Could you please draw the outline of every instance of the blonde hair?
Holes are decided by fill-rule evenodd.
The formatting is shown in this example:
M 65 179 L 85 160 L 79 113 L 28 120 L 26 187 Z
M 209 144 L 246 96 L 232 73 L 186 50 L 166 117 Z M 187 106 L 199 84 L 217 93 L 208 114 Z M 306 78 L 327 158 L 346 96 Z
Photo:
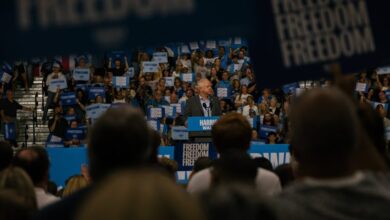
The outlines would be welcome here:
M 63 192 L 62 197 L 65 197 L 70 195 L 87 186 L 88 185 L 88 181 L 87 180 L 84 176 L 80 175 L 76 175 L 76 176 L 71 177 L 68 181 L 65 187 Z
M 0 172 L 0 190 L 10 190 L 14 192 L 22 199 L 24 204 L 29 207 L 33 209 L 37 209 L 37 204 L 34 186 L 32 181 L 28 175 L 23 169 L 16 167 L 9 167 Z
M 123 171 L 112 176 L 102 183 L 85 203 L 81 208 L 77 220 L 103 220 L 110 219 L 125 220 L 129 219 L 140 220 L 200 220 L 205 219 L 198 204 L 182 189 L 166 176 L 153 171 L 143 170 L 136 171 Z

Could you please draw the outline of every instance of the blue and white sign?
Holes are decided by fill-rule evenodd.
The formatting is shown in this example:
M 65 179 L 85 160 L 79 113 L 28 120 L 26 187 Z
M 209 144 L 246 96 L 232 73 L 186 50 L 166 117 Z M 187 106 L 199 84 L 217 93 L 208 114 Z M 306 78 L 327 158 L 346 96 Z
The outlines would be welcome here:
M 290 163 L 291 156 L 289 150 L 289 145 L 285 144 L 269 145 L 263 144 L 259 142 L 252 142 L 249 150 L 248 151 L 252 158 L 263 157 L 269 159 L 273 166 L 275 168 L 280 165 Z
M 282 88 L 284 93 L 287 94 L 294 94 L 296 90 L 296 88 L 299 88 L 299 86 L 297 82 L 293 83 L 292 83 L 284 85 L 283 86 Z
M 164 115 L 167 117 L 175 118 L 176 116 L 176 111 L 175 107 L 169 106 L 162 106 L 162 107 L 164 110 Z
M 85 139 L 85 130 L 81 128 L 69 128 L 68 130 L 67 128 L 65 139 L 68 140 L 76 139 L 77 140 L 81 140 Z
M 198 50 L 200 48 L 198 42 L 190 42 L 189 45 L 190 45 L 190 49 L 193 50 Z
M 180 77 L 183 82 L 187 82 L 192 83 L 195 79 L 195 74 L 193 73 L 183 73 L 179 75 L 181 76 Z
M 215 49 L 217 45 L 216 42 L 217 41 L 212 40 L 210 40 L 206 42 L 206 48 L 209 49 Z
M 260 128 L 260 133 L 259 131 L 260 137 L 265 139 L 267 138 L 269 133 L 274 132 L 276 133 L 277 132 L 277 128 L 278 127 L 274 126 L 261 125 Z
M 170 104 L 170 106 L 174 107 L 177 114 L 182 114 L 182 105 L 179 103 L 173 103 L 175 104 Z
M 199 157 L 204 157 L 215 158 L 217 157 L 217 153 L 215 149 L 212 145 L 212 143 L 180 143 L 175 146 L 175 159 L 178 164 L 177 181 L 180 183 L 187 183 L 189 179 L 189 176 L 191 172 L 195 162 Z
M 67 85 L 67 81 L 64 79 L 52 79 L 50 82 L 49 86 L 49 90 L 64 89 L 68 87 Z
M 186 127 L 182 126 L 173 126 L 172 129 L 171 136 L 173 140 L 189 140 L 188 131 L 188 129 Z
M 67 106 L 76 105 L 77 101 L 76 103 L 76 96 L 75 92 L 68 92 L 61 94 L 60 99 L 60 101 L 62 106 Z
M 98 96 L 102 97 L 104 100 L 105 96 L 105 88 L 103 87 L 91 87 L 89 90 L 89 100 L 93 100 Z
M 160 63 L 168 63 L 168 57 L 167 52 L 156 52 L 154 53 L 153 54 L 153 61 Z
M 145 73 L 157 73 L 158 71 L 159 66 L 158 62 L 144 61 L 143 63 L 142 61 L 143 71 Z
M 89 90 L 89 86 L 91 85 L 87 84 L 77 84 L 75 87 L 76 90 L 80 90 L 78 89 L 82 90 L 85 94 L 88 94 Z
M 390 74 L 390 66 L 386 67 L 384 67 L 378 68 L 377 73 L 379 75 Z
M 220 87 L 218 87 L 217 90 L 217 97 L 220 98 L 227 98 L 229 97 L 228 92 L 228 88 Z
M 357 82 L 356 85 L 355 91 L 360 92 L 367 93 L 368 89 L 367 83 L 363 83 Z
M 90 77 L 90 69 L 88 68 L 75 68 L 73 72 L 73 79 L 77 81 L 89 81 Z
M 86 112 L 87 118 L 96 119 L 101 116 L 104 112 L 108 110 L 108 108 L 112 105 L 108 104 L 93 104 L 86 107 Z
M 129 88 L 129 77 L 123 76 L 115 76 L 113 77 L 112 78 L 112 83 L 115 88 Z
M 160 131 L 161 129 L 161 125 L 159 120 L 147 120 L 148 125 L 153 129 L 156 131 Z
M 130 79 L 134 78 L 135 76 L 135 72 L 134 67 L 129 67 L 129 69 L 126 74 Z
M 160 107 L 159 108 L 151 107 L 153 108 L 148 108 L 148 118 L 153 119 L 159 119 L 164 117 L 164 108 Z
M 64 145 L 63 141 L 61 137 L 58 137 L 52 134 L 49 134 L 45 145 L 47 148 L 50 147 L 64 147 Z
M 165 85 L 168 87 L 173 87 L 174 85 L 174 77 L 164 77 L 165 81 Z
M 7 140 L 16 140 L 16 124 L 14 123 L 5 123 L 4 126 L 4 138 Z
M 216 116 L 212 116 L 214 117 L 188 117 L 188 130 L 189 132 L 200 131 L 210 131 L 215 122 L 220 118 Z
M 8 83 L 6 84 L 10 83 L 11 79 L 12 79 L 12 75 L 4 71 L 2 71 L 1 82 Z

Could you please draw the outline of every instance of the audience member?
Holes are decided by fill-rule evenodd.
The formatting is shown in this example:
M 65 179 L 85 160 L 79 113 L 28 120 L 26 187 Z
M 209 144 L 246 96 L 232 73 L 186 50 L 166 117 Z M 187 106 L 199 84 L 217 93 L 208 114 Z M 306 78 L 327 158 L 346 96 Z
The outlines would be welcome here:
M 247 119 L 239 113 L 230 113 L 223 116 L 216 122 L 212 128 L 212 139 L 217 151 L 220 155 L 220 158 L 223 158 L 225 153 L 233 149 L 244 152 L 246 152 L 250 145 L 252 130 Z M 258 168 L 255 181 L 256 189 L 261 195 L 273 195 L 281 191 L 280 181 L 276 175 L 262 168 Z M 211 169 L 210 168 L 201 171 L 195 174 L 190 181 L 187 188 L 188 192 L 194 194 L 206 191 L 210 188 L 211 180 Z
M 390 219 L 390 214 L 384 211 L 390 204 L 390 197 L 387 192 L 390 191 L 389 184 L 390 179 L 387 173 L 363 172 L 356 169 L 355 165 L 358 161 L 354 160 L 354 152 L 359 151 L 358 138 L 359 120 L 353 103 L 344 93 L 336 89 L 317 89 L 303 95 L 292 108 L 291 117 L 291 149 L 293 157 L 297 163 L 297 175 L 301 180 L 293 184 L 280 195 L 273 205 L 276 209 L 276 213 L 280 219 Z M 349 205 L 353 203 L 353 208 Z
M 46 151 L 43 147 L 34 146 L 22 150 L 17 153 L 14 158 L 13 165 L 22 168 L 29 175 L 34 185 L 38 208 L 40 209 L 59 200 L 60 199 L 51 194 L 47 193 L 47 187 L 49 179 L 49 168 L 50 164 L 48 155 Z

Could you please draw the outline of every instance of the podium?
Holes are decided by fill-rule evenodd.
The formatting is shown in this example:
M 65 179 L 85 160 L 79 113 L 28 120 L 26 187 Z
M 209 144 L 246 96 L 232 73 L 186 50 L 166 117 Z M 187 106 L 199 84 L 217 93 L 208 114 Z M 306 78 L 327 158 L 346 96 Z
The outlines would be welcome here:
M 212 140 L 211 129 L 213 125 L 219 118 L 218 116 L 213 116 L 211 117 L 188 117 L 188 130 L 189 140 L 193 142 L 212 142 Z

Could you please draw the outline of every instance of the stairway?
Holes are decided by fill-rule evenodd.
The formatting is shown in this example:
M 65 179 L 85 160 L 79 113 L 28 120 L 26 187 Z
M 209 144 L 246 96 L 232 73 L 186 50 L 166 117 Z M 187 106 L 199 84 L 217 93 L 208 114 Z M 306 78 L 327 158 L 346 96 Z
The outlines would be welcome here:
M 43 113 L 42 106 L 42 77 L 35 77 L 32 85 L 28 94 L 27 95 L 23 88 L 16 88 L 14 96 L 16 101 L 22 105 L 28 107 L 35 108 L 35 95 L 38 91 L 38 107 L 37 114 L 38 122 L 35 128 L 35 132 L 36 136 L 35 145 L 44 146 L 49 132 L 48 125 L 42 125 L 42 117 Z M 17 116 L 18 124 L 18 128 L 19 134 L 17 138 L 18 146 L 21 147 L 25 140 L 25 132 L 26 124 L 28 128 L 27 133 L 28 137 L 27 142 L 27 146 L 29 147 L 33 145 L 33 113 L 28 111 L 18 110 Z M 3 139 L 3 134 L 0 134 L 0 139 Z M 46 97 L 44 97 L 44 101 L 46 102 Z M 50 115 L 50 109 L 49 111 L 49 117 Z

